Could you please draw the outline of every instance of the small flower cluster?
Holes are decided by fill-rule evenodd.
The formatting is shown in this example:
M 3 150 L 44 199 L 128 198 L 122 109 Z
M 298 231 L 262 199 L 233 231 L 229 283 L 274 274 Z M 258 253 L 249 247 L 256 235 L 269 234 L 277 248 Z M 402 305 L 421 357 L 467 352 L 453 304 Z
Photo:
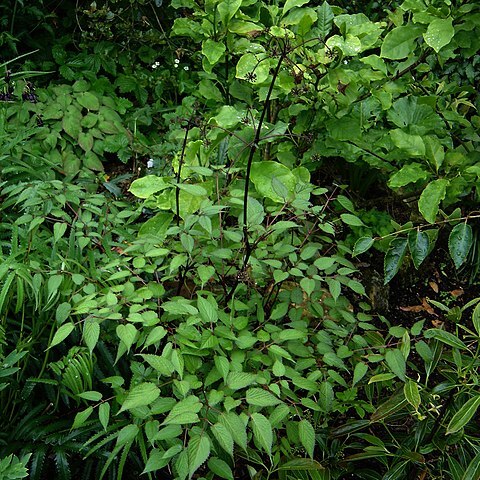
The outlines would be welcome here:
M 180 64 L 180 60 L 178 58 L 174 60 L 174 67 L 177 68 L 178 68 Z M 189 68 L 188 66 L 184 66 L 183 68 L 186 72 L 187 70 L 188 72 Z
M 160 62 L 158 61 L 154 62 L 152 65 L 152 69 L 155 69 L 159 67 L 160 66 Z

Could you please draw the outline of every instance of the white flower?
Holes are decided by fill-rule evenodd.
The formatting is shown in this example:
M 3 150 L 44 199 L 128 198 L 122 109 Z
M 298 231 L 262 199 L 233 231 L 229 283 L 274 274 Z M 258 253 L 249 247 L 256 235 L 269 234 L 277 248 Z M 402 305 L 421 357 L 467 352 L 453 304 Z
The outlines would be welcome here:
M 187 71 L 189 70 L 189 67 L 188 66 L 184 66 L 184 70 Z
M 153 168 L 154 164 L 154 161 L 151 157 L 147 162 L 147 167 L 148 169 Z
M 157 61 L 153 64 L 152 65 L 152 69 L 155 69 L 160 66 L 160 62 L 158 61 Z
M 176 64 L 179 64 L 180 62 L 180 61 L 178 58 L 174 60 L 175 65 Z

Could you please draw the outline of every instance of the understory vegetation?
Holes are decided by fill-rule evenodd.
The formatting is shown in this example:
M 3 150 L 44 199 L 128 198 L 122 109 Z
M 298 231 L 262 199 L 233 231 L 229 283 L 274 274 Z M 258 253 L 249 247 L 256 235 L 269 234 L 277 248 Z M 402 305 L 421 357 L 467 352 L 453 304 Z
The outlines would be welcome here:
M 354 1 L 262 0 L 118 0 L 81 1 L 0 1 L 1 36 L 0 134 L 0 479 L 118 479 L 392 480 L 431 479 L 476 480 L 480 477 L 479 387 L 480 287 L 480 114 L 480 4 L 455 0 Z

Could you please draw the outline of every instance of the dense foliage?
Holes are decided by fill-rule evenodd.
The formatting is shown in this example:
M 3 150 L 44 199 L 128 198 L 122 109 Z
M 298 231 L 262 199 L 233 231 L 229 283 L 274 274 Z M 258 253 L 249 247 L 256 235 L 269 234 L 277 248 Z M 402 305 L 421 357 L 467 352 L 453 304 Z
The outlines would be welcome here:
M 480 332 L 478 186 L 480 176 L 479 95 L 480 5 L 446 0 L 406 0 L 402 2 L 336 2 L 224 0 L 112 0 L 69 3 L 0 2 L 4 53 L 0 99 L 0 406 L 0 479 L 84 478 L 259 479 L 431 479 L 476 480 L 480 474 L 480 436 L 478 430 Z M 388 300 L 414 280 L 430 290 L 393 307 Z M 450 276 L 451 283 L 442 290 L 441 278 Z

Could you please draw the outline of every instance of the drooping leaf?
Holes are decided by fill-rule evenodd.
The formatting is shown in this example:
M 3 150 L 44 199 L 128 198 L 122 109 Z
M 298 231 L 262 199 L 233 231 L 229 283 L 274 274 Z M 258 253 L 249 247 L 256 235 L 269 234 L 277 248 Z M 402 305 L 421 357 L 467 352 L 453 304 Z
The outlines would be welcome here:
M 367 251 L 372 247 L 374 243 L 374 239 L 373 238 L 369 236 L 365 236 L 358 239 L 355 244 L 353 250 L 353 255 L 354 257 L 359 255 Z
M 143 406 L 149 405 L 155 401 L 160 395 L 160 390 L 157 386 L 150 382 L 146 382 L 132 388 L 129 392 L 121 407 L 119 413 L 126 410 L 129 410 Z
M 228 480 L 234 480 L 233 472 L 231 468 L 225 461 L 220 459 L 217 457 L 211 457 L 208 462 L 208 468 L 216 475 L 221 478 Z
M 446 434 L 450 434 L 455 433 L 462 429 L 472 419 L 480 405 L 480 394 L 477 394 L 466 402 L 454 415 L 450 421 L 447 428 Z
M 269 421 L 265 416 L 259 413 L 253 413 L 250 418 L 253 434 L 255 439 L 262 448 L 271 456 L 271 452 L 273 441 L 273 430 Z
M 467 349 L 467 347 L 463 341 L 453 334 L 444 330 L 436 328 L 432 328 L 424 332 L 425 338 L 433 338 L 439 341 L 455 348 L 463 349 Z
M 368 367 L 366 363 L 362 362 L 358 362 L 354 369 L 353 381 L 352 386 L 354 386 L 364 377 L 368 370 Z
M 308 455 L 313 459 L 314 455 L 315 439 L 315 431 L 313 427 L 309 421 L 303 418 L 298 424 L 298 432 L 301 444 L 305 449 Z
M 468 224 L 463 222 L 456 225 L 452 230 L 449 236 L 448 245 L 451 257 L 457 269 L 466 261 L 469 252 L 473 244 L 473 234 L 472 227 Z
M 446 193 L 446 189 L 450 181 L 446 179 L 437 179 L 428 184 L 422 193 L 418 202 L 419 211 L 429 223 L 434 223 L 438 212 L 441 201 L 445 198 Z
M 417 383 L 409 378 L 404 386 L 404 392 L 406 400 L 417 410 L 421 403 L 421 399 Z
M 75 328 L 75 325 L 72 323 L 68 323 L 63 325 L 57 330 L 50 344 L 49 348 L 52 348 L 54 346 L 59 344 L 65 340 Z
M 94 407 L 90 406 L 76 414 L 73 424 L 71 428 L 73 429 L 80 428 L 86 421 L 89 418 L 93 411 L 93 408 Z
M 407 239 L 398 237 L 391 241 L 389 248 L 385 256 L 384 261 L 384 284 L 387 284 L 398 272 L 404 258 L 406 252 L 407 246 Z
M 408 239 L 408 245 L 412 258 L 415 268 L 418 269 L 421 264 L 424 260 L 428 254 L 430 245 L 429 235 L 423 231 L 418 230 L 414 230 L 409 232 Z
M 286 0 L 286 1 L 283 8 L 283 15 L 285 15 L 291 9 L 296 7 L 300 7 L 309 2 L 309 0 Z
M 99 420 L 105 431 L 107 429 L 109 421 L 110 415 L 110 404 L 106 402 L 105 402 L 101 404 L 100 403 L 98 412 Z
M 220 423 L 216 423 L 211 427 L 211 431 L 213 435 L 221 447 L 233 458 L 233 454 L 234 442 L 233 437 L 228 428 L 224 425 Z
M 203 465 L 210 455 L 211 444 L 209 439 L 207 435 L 202 434 L 198 435 L 192 436 L 189 442 L 187 447 L 188 453 L 189 477 L 191 479 L 196 471 Z
M 405 359 L 402 353 L 399 349 L 391 349 L 386 352 L 385 359 L 387 364 L 394 374 L 398 377 L 403 381 L 406 381 L 406 364 Z
M 402 59 L 408 56 L 414 49 L 415 40 L 419 38 L 423 30 L 422 27 L 411 25 L 402 26 L 396 27 L 387 34 L 381 46 L 381 57 L 396 60 Z
M 97 321 L 88 319 L 84 321 L 83 332 L 83 338 L 86 345 L 89 349 L 90 353 L 92 353 L 98 341 L 100 332 L 100 326 Z

